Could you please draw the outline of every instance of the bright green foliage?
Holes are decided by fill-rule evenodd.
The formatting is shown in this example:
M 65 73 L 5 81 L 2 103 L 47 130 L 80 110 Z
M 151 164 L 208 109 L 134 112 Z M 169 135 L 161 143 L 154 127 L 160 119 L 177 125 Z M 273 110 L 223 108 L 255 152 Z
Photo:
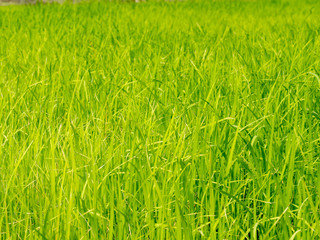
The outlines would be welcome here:
M 316 2 L 241 1 L 220 1 L 216 2 L 144 3 L 92 3 L 57 5 L 9 6 L 0 9 L 0 239 L 251 239 L 319 239 L 320 233 L 320 4 Z

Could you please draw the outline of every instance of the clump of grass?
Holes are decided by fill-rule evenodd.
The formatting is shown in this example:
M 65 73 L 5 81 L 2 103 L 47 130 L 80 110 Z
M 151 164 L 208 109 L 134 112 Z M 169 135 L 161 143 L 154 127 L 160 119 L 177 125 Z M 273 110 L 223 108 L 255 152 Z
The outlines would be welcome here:
M 131 4 L 99 3 L 68 5 L 9 6 L 0 9 L 0 207 L 0 231 L 2 239 L 210 239 L 315 239 L 319 237 L 320 143 L 320 70 L 319 3 L 294 3 L 228 1 L 224 2 L 196 2 Z

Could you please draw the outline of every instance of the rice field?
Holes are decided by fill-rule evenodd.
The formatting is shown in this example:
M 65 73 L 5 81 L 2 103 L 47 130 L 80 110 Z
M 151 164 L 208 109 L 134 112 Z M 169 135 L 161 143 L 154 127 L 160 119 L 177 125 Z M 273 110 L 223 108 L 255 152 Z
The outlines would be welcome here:
M 206 1 L 178 2 L 95 2 L 6 6 L 0 7 L 0 239 L 212 239 L 289 239 L 320 239 L 320 1 Z

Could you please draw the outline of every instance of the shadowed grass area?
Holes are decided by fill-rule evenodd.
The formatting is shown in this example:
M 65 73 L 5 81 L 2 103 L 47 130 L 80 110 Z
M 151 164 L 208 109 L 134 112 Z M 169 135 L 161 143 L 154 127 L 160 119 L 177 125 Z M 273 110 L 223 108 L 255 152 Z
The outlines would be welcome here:
M 145 3 L 92 3 L 56 5 L 11 6 L 0 8 L 0 234 L 3 239 L 242 239 L 319 239 L 320 141 L 320 4 L 311 1 L 290 3 L 273 1 L 219 1 L 215 2 Z

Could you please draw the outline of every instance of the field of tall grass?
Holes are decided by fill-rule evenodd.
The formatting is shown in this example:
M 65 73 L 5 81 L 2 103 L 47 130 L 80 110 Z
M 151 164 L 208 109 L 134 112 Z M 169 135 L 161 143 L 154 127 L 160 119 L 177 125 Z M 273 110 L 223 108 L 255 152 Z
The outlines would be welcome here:
M 6 239 L 224 239 L 320 239 L 320 10 L 320 4 L 315 1 L 262 1 L 208 1 L 125 3 L 89 3 L 56 5 L 8 6 L 0 8 L 0 239 Z

